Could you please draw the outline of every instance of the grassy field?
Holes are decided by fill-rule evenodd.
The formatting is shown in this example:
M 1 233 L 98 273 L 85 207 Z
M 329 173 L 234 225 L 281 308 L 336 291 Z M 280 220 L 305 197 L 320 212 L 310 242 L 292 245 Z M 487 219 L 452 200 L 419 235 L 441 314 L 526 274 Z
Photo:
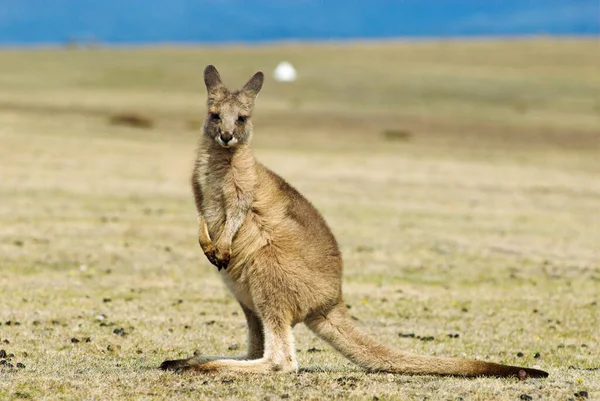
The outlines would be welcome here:
M 182 47 L 75 50 L 0 50 L 0 349 L 7 353 L 0 368 L 0 399 L 332 399 L 385 400 L 389 399 L 472 400 L 566 399 L 600 399 L 600 85 L 598 40 L 533 40 L 296 45 L 213 48 Z M 391 346 L 429 355 L 468 356 L 491 361 L 540 367 L 551 373 L 546 380 L 471 379 L 367 374 L 344 359 L 302 326 L 294 329 L 301 372 L 267 377 L 177 375 L 156 369 L 163 360 L 192 355 L 195 349 L 208 354 L 243 354 L 245 345 L 244 316 L 196 244 L 196 217 L 188 181 L 204 111 L 203 67 L 213 62 L 229 85 L 240 85 L 257 69 L 269 72 L 285 58 L 300 70 L 295 84 L 276 83 L 269 76 L 257 104 L 254 141 L 257 158 L 291 182 L 321 210 L 339 240 L 345 259 L 345 298 L 358 325 Z M 113 123 L 117 114 L 139 115 L 152 127 L 138 128 Z

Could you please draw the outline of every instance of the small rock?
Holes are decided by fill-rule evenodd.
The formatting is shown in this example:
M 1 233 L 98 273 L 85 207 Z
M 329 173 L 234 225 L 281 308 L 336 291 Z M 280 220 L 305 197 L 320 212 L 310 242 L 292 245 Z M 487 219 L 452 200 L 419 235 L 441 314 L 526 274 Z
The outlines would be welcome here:
M 588 398 L 589 396 L 588 392 L 586 391 L 578 391 L 580 392 L 573 394 L 576 396 L 574 397 L 584 398 Z
M 309 353 L 323 352 L 322 351 L 321 349 L 318 349 L 314 347 L 311 348 L 306 351 Z
M 1 350 L 0 351 L 0 358 L 6 358 L 7 356 L 7 354 L 5 350 L 3 349 Z
M 534 399 L 530 396 L 526 394 L 521 394 L 520 396 L 520 400 L 523 400 L 530 401 Z
M 16 367 L 20 369 L 22 369 L 26 367 L 24 364 L 19 362 L 19 363 L 16 364 Z
M 237 350 L 239 349 L 239 345 L 236 343 L 233 344 L 228 347 L 228 350 Z
M 80 341 L 80 340 L 74 337 L 70 339 L 71 343 L 79 343 Z
M 537 359 L 541 358 L 541 354 L 538 352 L 537 352 L 534 354 L 534 358 Z
M 122 336 L 122 337 L 126 335 L 126 333 L 124 329 L 122 328 L 117 329 L 113 330 L 113 333 L 117 335 Z
M 518 357 L 524 357 L 524 353 L 523 352 L 519 352 L 515 355 Z
M 104 303 L 108 303 L 112 301 L 111 298 L 103 298 L 103 301 Z

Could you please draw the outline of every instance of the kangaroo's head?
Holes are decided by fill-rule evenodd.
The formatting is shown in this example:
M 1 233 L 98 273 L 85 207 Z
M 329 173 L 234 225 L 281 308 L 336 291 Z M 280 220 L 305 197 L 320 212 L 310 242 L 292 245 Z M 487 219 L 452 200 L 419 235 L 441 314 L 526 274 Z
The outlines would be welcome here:
M 263 84 L 264 74 L 259 71 L 245 84 L 241 90 L 231 91 L 224 86 L 217 70 L 213 65 L 208 65 L 204 71 L 204 81 L 206 85 L 208 94 L 207 107 L 208 115 L 204 127 L 204 134 L 224 148 L 232 148 L 240 144 L 246 143 L 250 140 L 252 133 L 252 127 L 251 116 L 256 98 Z

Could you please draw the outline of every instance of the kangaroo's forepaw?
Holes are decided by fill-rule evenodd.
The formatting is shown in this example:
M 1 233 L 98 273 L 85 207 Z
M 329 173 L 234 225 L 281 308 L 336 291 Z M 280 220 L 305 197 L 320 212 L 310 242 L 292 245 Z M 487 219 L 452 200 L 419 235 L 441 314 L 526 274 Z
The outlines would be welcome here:
M 205 255 L 210 262 L 212 264 L 219 269 L 217 270 L 226 269 L 229 263 L 230 259 L 230 252 L 226 251 L 227 252 L 220 251 L 211 245 L 206 247 L 204 250 Z
M 191 367 L 187 359 L 182 359 L 180 360 L 166 360 L 160 365 L 160 369 L 164 370 L 173 371 L 177 373 L 180 373 L 189 370 Z
M 221 251 L 217 250 L 216 257 L 218 264 L 217 263 L 218 270 L 221 270 L 221 268 L 226 269 L 229 264 L 231 255 L 229 251 Z

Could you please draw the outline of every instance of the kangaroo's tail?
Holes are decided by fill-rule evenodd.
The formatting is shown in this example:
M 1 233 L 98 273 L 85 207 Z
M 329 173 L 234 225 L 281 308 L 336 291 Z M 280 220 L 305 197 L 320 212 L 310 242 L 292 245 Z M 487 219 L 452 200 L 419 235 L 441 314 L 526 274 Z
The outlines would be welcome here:
M 467 359 L 447 358 L 423 356 L 397 351 L 383 346 L 358 330 L 348 313 L 343 303 L 339 303 L 332 310 L 325 314 L 316 314 L 305 321 L 307 326 L 320 337 L 328 342 L 339 352 L 356 364 L 371 371 L 377 371 L 406 374 L 425 374 L 463 376 L 528 377 L 540 378 L 547 377 L 548 373 L 540 370 L 499 364 Z

